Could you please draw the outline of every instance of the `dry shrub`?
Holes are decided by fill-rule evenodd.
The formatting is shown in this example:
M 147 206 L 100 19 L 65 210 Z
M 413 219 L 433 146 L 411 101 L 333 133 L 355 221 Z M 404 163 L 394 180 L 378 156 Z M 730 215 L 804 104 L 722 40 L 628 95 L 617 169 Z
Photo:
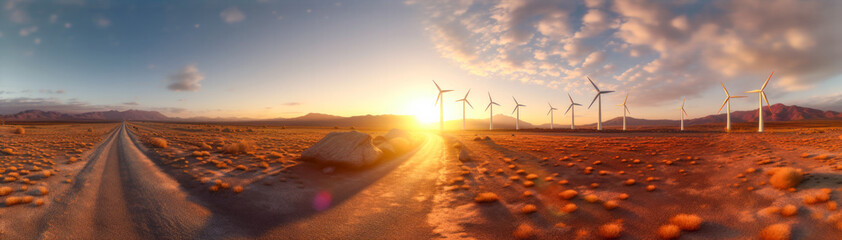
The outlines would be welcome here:
M 210 152 L 206 151 L 193 151 L 191 155 L 195 157 L 199 157 L 210 156 Z
M 243 191 L 243 187 L 239 185 L 236 186 L 231 190 L 235 193 L 241 193 Z
M 7 186 L 2 186 L 4 187 L 0 187 L 0 196 L 4 196 L 9 194 L 13 192 L 13 190 L 12 188 Z
M 529 174 L 525 177 L 527 180 L 531 180 L 530 181 L 538 178 L 539 176 L 536 174 Z
M 664 225 L 660 227 L 659 228 L 657 234 L 660 238 L 665 239 L 676 239 L 680 236 L 681 232 L 680 228 L 676 225 L 668 224 L 669 225 Z
M 646 190 L 651 192 L 652 191 L 656 190 L 656 186 L 654 185 L 648 185 L 646 188 Z
M 780 212 L 782 216 L 789 217 L 787 216 L 792 216 L 797 214 L 797 207 L 791 204 L 790 204 L 783 207 Z
M 591 194 L 584 196 L 584 200 L 591 203 L 595 203 L 599 201 L 599 198 L 595 195 Z
M 526 214 L 533 213 L 537 211 L 537 207 L 534 205 L 532 204 L 528 204 L 521 208 L 521 212 Z
M 623 183 L 626 185 L 633 185 L 637 182 L 633 179 L 628 179 Z
M 513 236 L 517 239 L 527 239 L 533 237 L 535 231 L 533 227 L 525 223 L 519 225 L 517 229 L 513 232 Z
M 474 199 L 475 202 L 480 203 L 489 203 L 498 201 L 499 198 L 498 197 L 495 193 L 489 192 L 485 192 L 483 193 L 479 193 Z
M 49 192 L 49 191 L 46 187 L 42 186 L 41 186 L 36 189 L 36 193 L 43 196 L 43 195 L 47 195 Z
M 563 211 L 567 213 L 571 213 L 577 210 L 579 208 L 575 205 L 576 204 L 570 203 L 565 205 L 560 209 Z
M 5 202 L 6 206 L 13 206 L 13 205 L 21 203 L 23 200 L 23 198 L 14 196 L 13 196 L 5 198 Z
M 689 231 L 695 231 L 699 229 L 703 221 L 699 216 L 692 214 L 678 214 L 670 219 L 670 223 L 677 226 L 682 230 Z
M 15 155 L 15 153 L 13 149 L 9 148 L 5 148 L 1 150 L 0 151 L 1 152 L 8 155 Z
M 25 129 L 21 127 L 17 127 L 13 132 L 16 134 L 25 134 Z
M 167 142 L 165 139 L 157 137 L 151 137 L 149 141 L 151 145 L 152 145 L 159 148 L 166 148 L 167 146 Z
M 625 200 L 629 198 L 629 195 L 624 193 L 620 194 L 618 197 L 618 199 L 623 200 Z
M 560 193 L 559 194 L 560 197 L 566 200 L 572 199 L 578 195 L 578 192 L 574 190 L 570 189 L 572 190 L 566 190 Z
M 786 224 L 780 223 L 778 224 L 774 224 L 767 227 L 760 231 L 760 240 L 789 240 L 791 233 L 791 227 Z
M 605 209 L 610 210 L 617 208 L 619 205 L 617 201 L 613 200 L 610 200 L 605 202 L 604 201 L 603 205 Z
M 204 142 L 200 142 L 202 143 L 197 144 L 197 148 L 198 147 L 202 150 L 211 150 L 212 148 L 213 147 L 209 145 Z
M 222 150 L 226 153 L 233 154 L 237 154 L 246 153 L 252 151 L 254 148 L 254 144 L 250 142 L 243 140 L 242 141 L 235 143 L 230 144 L 223 146 Z
M 49 170 L 43 170 L 42 173 L 44 177 L 50 177 L 52 174 L 53 173 Z
M 34 205 L 37 206 L 41 206 L 45 203 L 43 199 L 38 199 L 34 201 Z
M 25 203 L 31 203 L 34 199 L 34 197 L 32 196 L 25 196 L 21 198 L 21 203 L 27 204 Z
M 781 168 L 773 169 L 771 179 L 770 177 L 769 183 L 776 188 L 781 189 L 787 189 L 797 187 L 803 179 L 803 173 L 799 170 L 789 167 L 783 167 Z
M 622 226 L 616 223 L 611 223 L 600 226 L 598 230 L 598 235 L 603 238 L 611 239 L 620 237 L 620 235 L 622 231 Z

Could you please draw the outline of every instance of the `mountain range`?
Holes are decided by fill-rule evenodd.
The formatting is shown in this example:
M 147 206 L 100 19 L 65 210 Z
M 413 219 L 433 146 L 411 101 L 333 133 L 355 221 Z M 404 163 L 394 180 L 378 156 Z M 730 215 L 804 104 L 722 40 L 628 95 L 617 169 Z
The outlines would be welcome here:
M 310 113 L 299 117 L 289 118 L 258 119 L 240 118 L 210 118 L 206 117 L 178 118 L 168 117 L 156 111 L 150 111 L 136 110 L 91 112 L 75 114 L 35 110 L 27 110 L 16 114 L 6 115 L 0 115 L 5 121 L 14 122 L 38 121 L 43 122 L 108 122 L 128 120 L 139 121 L 182 122 L 214 122 L 243 123 L 269 125 L 336 127 L 378 128 L 409 128 L 422 126 L 415 117 L 402 115 L 367 115 L 346 117 L 317 113 Z M 764 120 L 769 121 L 786 121 L 809 120 L 842 119 L 842 113 L 831 111 L 825 111 L 792 105 L 775 104 L 764 109 Z M 642 119 L 627 117 L 627 126 L 673 126 L 678 124 L 679 120 L 662 120 Z M 685 119 L 685 125 L 695 125 L 715 123 L 721 123 L 725 121 L 726 114 L 718 114 L 692 119 Z M 731 120 L 736 123 L 757 121 L 757 109 L 745 111 L 736 111 L 731 113 Z M 494 116 L 494 125 L 496 129 L 515 129 L 515 118 L 500 114 Z M 465 124 L 468 129 L 488 129 L 488 119 L 467 119 Z M 446 129 L 460 129 L 462 125 L 462 119 L 445 121 Z M 549 124 L 535 125 L 521 120 L 519 124 L 521 129 L 540 128 L 549 128 Z M 603 126 L 622 126 L 622 118 L 618 117 L 604 121 Z M 579 125 L 583 127 L 593 127 L 595 123 Z M 556 127 L 563 128 L 567 125 L 556 124 Z M 427 127 L 435 127 L 436 123 L 427 125 Z

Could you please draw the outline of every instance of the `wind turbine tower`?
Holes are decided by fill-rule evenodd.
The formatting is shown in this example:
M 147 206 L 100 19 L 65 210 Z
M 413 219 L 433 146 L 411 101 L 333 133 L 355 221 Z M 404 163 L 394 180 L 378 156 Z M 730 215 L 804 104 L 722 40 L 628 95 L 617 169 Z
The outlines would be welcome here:
M 588 77 L 588 79 L 593 86 L 597 92 L 597 93 L 591 104 L 589 105 L 589 109 L 593 104 L 593 103 L 599 100 L 598 109 L 598 115 L 597 130 L 601 131 L 602 130 L 601 111 L 601 95 L 614 92 L 615 91 L 601 91 L 593 81 Z
M 764 130 L 763 112 L 762 108 L 762 104 L 764 100 L 766 101 L 767 105 L 770 109 L 771 112 L 771 109 L 770 104 L 768 100 L 764 91 L 765 88 L 769 82 L 774 71 L 769 75 L 769 76 L 762 86 L 760 90 L 755 90 L 744 92 L 747 93 L 759 93 L 759 104 L 758 111 L 759 111 L 758 115 L 759 119 L 758 132 L 763 132 Z
M 460 100 L 463 104 L 463 130 L 466 130 L 465 115 L 465 105 L 466 103 L 473 109 L 472 105 L 470 103 L 467 99 L 468 94 L 470 93 L 470 88 L 469 90 L 466 94 L 463 99 L 456 100 L 456 102 L 460 102 Z
M 567 112 L 571 112 L 571 129 L 575 129 L 575 107 L 573 106 L 582 106 L 581 104 L 577 103 L 575 103 L 569 93 L 568 92 L 568 96 L 570 100 L 570 104 L 568 108 L 565 113 L 566 116 Z
M 513 100 L 515 101 L 516 105 L 512 113 L 515 114 L 513 113 L 517 112 L 516 119 L 516 130 L 519 130 L 519 109 L 520 107 L 524 107 L 527 105 L 519 104 L 517 101 L 513 96 Z
M 437 83 L 433 80 L 433 81 L 439 92 L 435 104 L 439 104 L 439 99 L 441 99 L 440 110 L 440 131 L 443 131 L 443 93 L 450 92 L 454 90 L 442 90 Z
M 493 130 L 493 106 L 491 105 L 495 105 L 499 106 L 501 105 L 493 101 L 489 92 L 488 94 L 489 98 L 489 103 L 486 109 L 486 111 L 490 111 L 489 126 L 489 130 Z
M 721 84 L 726 95 L 726 98 L 723 104 L 720 108 L 718 112 L 718 113 L 721 112 L 722 108 L 726 106 L 727 104 L 727 107 L 726 112 L 727 110 L 726 119 L 727 117 L 726 124 L 726 131 L 730 133 L 731 127 L 730 112 L 730 99 L 735 98 L 743 98 L 746 96 L 731 96 L 727 90 L 724 85 L 725 84 L 721 82 Z
M 558 110 L 556 108 L 552 107 L 552 106 L 548 101 L 548 104 L 550 108 L 547 115 L 550 115 L 551 117 L 551 123 L 550 128 L 552 131 L 553 127 L 553 121 L 554 123 L 553 118 L 554 114 L 553 113 L 554 110 Z
M 623 131 L 626 131 L 626 113 L 631 114 L 626 104 L 628 97 L 628 92 L 627 95 L 625 98 L 623 103 L 616 106 L 622 106 L 623 108 Z
M 686 96 L 682 102 L 681 107 L 676 110 L 680 110 L 680 130 L 683 131 L 684 131 L 684 118 L 685 116 L 689 116 L 684 109 L 684 107 L 686 100 Z

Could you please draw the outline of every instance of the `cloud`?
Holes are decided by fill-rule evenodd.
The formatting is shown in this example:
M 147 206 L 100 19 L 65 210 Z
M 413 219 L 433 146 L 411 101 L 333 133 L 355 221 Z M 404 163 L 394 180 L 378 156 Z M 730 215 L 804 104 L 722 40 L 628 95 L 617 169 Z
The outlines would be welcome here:
M 125 102 L 121 104 L 131 106 L 136 106 L 141 105 L 138 102 L 134 101 L 130 102 Z
M 36 26 L 30 26 L 32 27 L 23 28 L 19 30 L 19 35 L 25 37 L 38 31 L 38 27 Z
M 56 90 L 44 89 L 40 89 L 39 91 L 40 93 L 51 94 L 64 94 L 65 92 L 66 91 L 62 89 Z
M 111 25 L 111 21 L 105 17 L 99 16 L 100 17 L 95 17 L 93 20 L 94 24 L 98 26 L 98 27 L 105 28 L 110 26 Z
M 227 23 L 234 23 L 243 21 L 246 17 L 245 14 L 236 7 L 230 7 L 220 12 L 220 17 Z
M 198 69 L 195 64 L 190 64 L 185 67 L 179 72 L 170 76 L 168 80 L 169 80 L 170 84 L 167 88 L 173 91 L 198 91 L 201 87 L 199 82 L 203 80 L 204 76 Z
M 115 109 L 120 109 L 112 106 L 102 105 L 92 105 L 72 99 L 67 101 L 63 101 L 56 98 L 35 98 L 19 97 L 21 98 L 0 99 L 0 114 L 12 114 L 27 110 L 35 109 L 45 111 L 54 111 L 66 113 L 78 113 L 96 111 L 105 111 Z
M 285 102 L 287 103 L 283 103 L 282 105 L 287 106 L 298 106 L 302 104 L 301 102 Z
M 643 92 L 656 92 L 660 94 L 639 94 L 632 99 L 645 106 L 670 103 L 684 96 L 693 97 L 718 86 L 718 81 L 726 79 L 736 86 L 753 84 L 773 70 L 777 72 L 771 84 L 781 91 L 794 91 L 808 88 L 842 73 L 837 63 L 842 62 L 842 32 L 836 23 L 842 22 L 842 5 L 833 0 L 748 0 L 680 1 L 624 0 L 607 1 L 591 0 L 578 3 L 562 0 L 449 1 L 442 0 L 406 2 L 424 13 L 427 32 L 440 55 L 453 61 L 469 73 L 480 76 L 567 89 L 580 86 L 584 75 L 599 76 L 601 84 Z M 578 8 L 587 11 L 571 11 Z
M 57 21 L 58 17 L 58 15 L 54 14 L 52 14 L 49 18 L 50 23 L 55 23 Z

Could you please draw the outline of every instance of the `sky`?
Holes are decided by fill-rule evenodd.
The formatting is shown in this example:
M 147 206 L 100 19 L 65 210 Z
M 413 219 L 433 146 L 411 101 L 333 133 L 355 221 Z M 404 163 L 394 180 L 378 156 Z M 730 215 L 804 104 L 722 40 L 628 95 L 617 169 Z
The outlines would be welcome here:
M 569 116 L 562 116 L 569 105 L 568 94 L 584 106 L 576 110 L 577 123 L 595 123 L 597 105 L 587 109 L 596 92 L 585 77 L 593 79 L 600 89 L 617 91 L 603 97 L 603 120 L 622 115 L 619 105 L 628 93 L 628 106 L 633 118 L 678 119 L 677 107 L 686 96 L 686 109 L 692 118 L 716 113 L 725 97 L 720 81 L 733 93 L 750 97 L 733 101 L 733 110 L 757 109 L 757 94 L 741 93 L 760 88 L 770 73 L 775 72 L 766 91 L 770 102 L 842 111 L 842 27 L 842 2 L 830 0 L 757 0 L 711 1 L 598 0 L 574 1 L 512 0 L 508 1 L 436 0 L 284 1 L 278 0 L 212 1 L 0 0 L 0 115 L 31 109 L 76 112 L 137 109 L 159 111 L 174 118 L 195 116 L 260 118 L 293 117 L 313 112 L 345 116 L 372 114 L 412 114 L 424 122 L 438 121 L 434 80 L 443 88 L 455 90 L 444 95 L 445 120 L 461 119 L 462 105 L 454 101 L 470 90 L 467 118 L 487 118 L 488 93 L 500 104 L 493 112 L 511 116 L 515 97 L 524 106 L 520 119 L 536 124 L 548 123 L 548 103 L 561 110 L 555 113 L 556 123 L 569 123 Z

